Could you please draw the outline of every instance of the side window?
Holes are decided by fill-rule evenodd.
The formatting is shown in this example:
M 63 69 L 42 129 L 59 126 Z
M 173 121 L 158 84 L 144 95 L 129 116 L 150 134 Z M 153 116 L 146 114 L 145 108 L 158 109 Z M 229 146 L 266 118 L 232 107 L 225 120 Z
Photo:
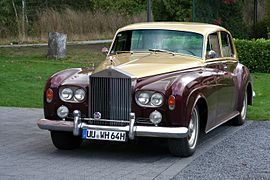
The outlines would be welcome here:
M 233 51 L 231 38 L 229 34 L 225 32 L 221 32 L 222 49 L 222 50 L 224 58 L 225 57 L 232 57 L 234 56 L 234 52 Z
M 220 46 L 219 42 L 218 33 L 213 33 L 208 36 L 207 49 L 207 57 L 208 59 L 212 58 L 216 58 L 221 57 Z

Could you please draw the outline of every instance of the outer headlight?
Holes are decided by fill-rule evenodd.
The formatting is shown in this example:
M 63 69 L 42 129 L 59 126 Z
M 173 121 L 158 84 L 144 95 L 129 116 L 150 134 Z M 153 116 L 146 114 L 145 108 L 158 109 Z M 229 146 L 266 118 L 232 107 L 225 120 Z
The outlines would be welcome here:
M 151 104 L 153 104 L 155 106 L 159 106 L 163 104 L 163 96 L 159 93 L 154 93 L 151 97 Z
M 71 100 L 73 97 L 73 93 L 72 89 L 68 88 L 65 88 L 61 91 L 60 96 L 63 100 Z
M 144 105 L 148 104 L 150 100 L 150 95 L 148 93 L 144 92 L 140 92 L 137 96 L 137 98 L 136 99 L 139 104 Z
M 86 92 L 82 89 L 77 89 L 74 94 L 75 99 L 78 101 L 82 101 L 86 98 L 85 97 Z

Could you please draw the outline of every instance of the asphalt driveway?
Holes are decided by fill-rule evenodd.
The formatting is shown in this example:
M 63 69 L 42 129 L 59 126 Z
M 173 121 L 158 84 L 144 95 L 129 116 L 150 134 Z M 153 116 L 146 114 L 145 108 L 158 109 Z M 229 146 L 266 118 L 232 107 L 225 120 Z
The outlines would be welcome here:
M 202 137 L 196 153 L 192 157 L 186 158 L 179 158 L 171 156 L 168 151 L 165 141 L 158 141 L 151 139 L 130 143 L 114 143 L 84 142 L 81 148 L 73 151 L 62 151 L 55 149 L 51 142 L 48 131 L 40 130 L 36 125 L 36 121 L 43 116 L 42 109 L 10 108 L 1 107 L 0 112 L 0 179 L 270 179 L 270 122 L 250 121 L 244 125 L 239 127 L 224 125 Z

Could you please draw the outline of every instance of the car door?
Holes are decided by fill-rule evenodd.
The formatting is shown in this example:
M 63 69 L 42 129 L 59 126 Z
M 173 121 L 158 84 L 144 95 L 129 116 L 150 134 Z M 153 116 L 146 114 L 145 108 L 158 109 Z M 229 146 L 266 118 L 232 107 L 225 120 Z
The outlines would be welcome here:
M 235 109 L 236 99 L 236 94 L 237 92 L 235 86 L 235 80 L 234 82 L 235 76 L 234 71 L 238 63 L 236 59 L 232 41 L 230 34 L 224 31 L 222 31 L 218 34 L 220 34 L 222 62 L 219 69 L 222 76 L 222 81 L 221 79 L 222 86 L 221 95 L 220 93 L 219 100 L 219 112 L 218 112 L 221 118 L 225 118 L 233 114 Z
M 211 83 L 205 84 L 208 86 L 206 94 L 210 93 L 212 95 L 208 95 L 208 112 L 209 110 L 208 120 L 206 128 L 207 129 L 209 130 L 217 125 L 217 117 L 219 117 L 222 110 L 218 108 L 222 108 L 219 104 L 219 99 L 222 94 L 222 88 L 223 74 L 221 70 L 222 68 L 221 53 L 219 36 L 218 32 L 216 32 L 208 35 L 207 39 L 206 58 L 206 71 L 211 73 Z

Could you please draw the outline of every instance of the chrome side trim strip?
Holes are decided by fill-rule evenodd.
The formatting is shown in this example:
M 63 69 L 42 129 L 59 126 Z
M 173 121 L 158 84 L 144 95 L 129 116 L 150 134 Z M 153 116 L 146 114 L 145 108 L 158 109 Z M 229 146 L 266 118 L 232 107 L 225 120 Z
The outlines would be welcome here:
M 206 133 L 208 133 L 217 127 L 227 122 L 240 114 L 238 111 L 234 111 L 233 113 L 226 117 L 221 121 L 222 122 L 218 124 L 211 128 L 206 131 Z

